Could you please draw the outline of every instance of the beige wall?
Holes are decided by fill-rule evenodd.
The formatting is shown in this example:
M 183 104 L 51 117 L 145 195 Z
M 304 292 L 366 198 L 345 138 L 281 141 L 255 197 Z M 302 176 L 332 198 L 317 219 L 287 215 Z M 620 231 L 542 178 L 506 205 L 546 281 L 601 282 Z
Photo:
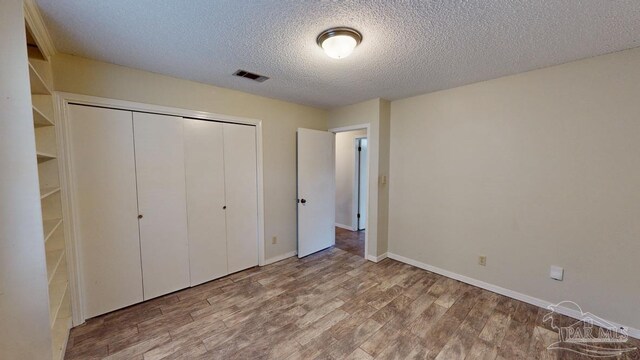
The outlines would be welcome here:
M 379 152 L 378 167 L 379 175 L 387 178 L 385 184 L 378 180 L 378 209 L 377 254 L 380 255 L 386 254 L 388 250 L 388 227 L 389 205 L 389 194 L 390 168 L 390 122 L 391 112 L 390 114 L 391 104 L 389 101 L 381 99 L 379 105 Z
M 35 147 L 35 139 L 31 107 L 23 5 L 21 0 L 0 1 L 0 48 L 2 52 L 0 59 L 0 166 L 0 255 L 0 359 L 50 359 L 52 355 L 49 325 L 49 314 L 47 276 Z
M 555 303 L 564 300 L 575 300 L 584 310 L 631 327 L 640 328 L 638 259 L 640 249 L 640 48 L 392 102 L 391 107 L 391 161 L 389 245 L 391 252 L 437 267 Z M 548 278 L 550 264 L 565 267 L 565 278 L 562 283 Z M 479 254 L 487 255 L 487 267 L 477 266 Z
M 240 92 L 124 67 L 67 55 L 56 55 L 53 59 L 54 83 L 55 90 L 102 97 L 237 116 L 259 119 L 263 121 L 263 135 L 266 259 L 296 250 L 296 131 L 298 127 L 327 130 L 326 111 Z M 273 245 L 271 240 L 273 236 L 278 236 L 278 243 Z
M 388 208 L 387 196 L 388 192 L 387 186 L 381 184 L 378 180 L 380 176 L 388 176 L 388 162 L 379 150 L 388 148 L 389 138 L 389 102 L 382 99 L 373 99 L 367 101 L 330 110 L 328 116 L 328 128 L 338 128 L 364 124 L 369 124 L 368 142 L 369 168 L 369 191 L 367 221 L 367 231 L 368 251 L 367 255 L 376 256 L 384 254 L 387 248 L 387 219 L 381 219 L 380 215 L 386 216 Z
M 357 192 L 355 191 L 356 173 L 356 166 L 355 139 L 361 137 L 366 137 L 366 130 L 352 131 L 337 133 L 335 142 L 336 156 L 336 216 L 335 223 L 356 230 L 357 224 L 354 217 L 355 212 L 354 208 L 357 208 Z

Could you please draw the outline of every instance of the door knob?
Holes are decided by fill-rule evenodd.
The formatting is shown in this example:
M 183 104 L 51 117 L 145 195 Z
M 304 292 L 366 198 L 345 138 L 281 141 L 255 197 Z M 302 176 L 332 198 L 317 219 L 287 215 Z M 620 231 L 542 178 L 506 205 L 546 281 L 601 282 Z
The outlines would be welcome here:
M 142 219 L 143 217 L 142 213 L 141 215 L 140 213 L 138 216 L 138 219 Z
M 223 210 L 226 210 L 227 206 L 225 206 L 227 205 L 223 206 Z
M 307 202 L 306 199 L 304 199 L 304 198 L 299 201 L 303 204 L 305 204 Z

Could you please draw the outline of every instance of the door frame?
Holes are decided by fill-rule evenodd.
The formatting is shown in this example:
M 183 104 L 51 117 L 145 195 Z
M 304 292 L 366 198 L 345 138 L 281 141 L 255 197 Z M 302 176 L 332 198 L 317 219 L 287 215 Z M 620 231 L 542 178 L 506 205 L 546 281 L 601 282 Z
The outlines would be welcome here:
M 341 127 L 328 129 L 328 131 L 336 134 L 336 133 L 352 131 L 357 130 L 366 130 L 366 135 L 362 136 L 368 138 L 368 144 L 370 143 L 369 139 L 371 134 L 370 123 L 366 123 L 364 124 L 360 124 Z M 366 176 L 367 188 L 367 208 L 370 207 L 371 201 L 371 185 L 370 181 L 371 177 L 371 157 L 368 151 L 367 158 L 367 172 Z M 368 231 L 370 223 L 370 213 L 369 209 L 367 209 L 367 217 L 365 223 L 365 240 L 364 257 L 365 259 L 373 261 L 368 254 L 369 241 L 369 237 L 370 231 Z
M 360 174 L 361 156 L 361 152 L 357 150 L 362 139 L 368 139 L 367 135 L 359 135 L 354 138 L 355 157 L 354 178 L 354 186 L 353 190 L 354 198 L 353 214 L 352 216 L 353 220 L 352 221 L 355 225 L 355 231 L 360 231 L 360 221 L 357 215 L 360 211 L 360 178 L 358 178 L 364 174 Z M 366 220 L 365 225 L 364 229 L 366 234 Z M 367 170 L 367 174 L 364 176 L 368 176 L 368 167 Z M 368 177 L 367 179 L 366 178 L 368 189 Z M 369 154 L 367 149 L 367 159 Z M 368 194 L 364 194 L 365 198 L 366 198 Z M 368 160 L 366 161 L 367 165 L 368 165 Z M 368 141 L 367 144 L 368 147 Z M 368 201 L 367 204 L 368 207 Z
M 257 241 L 259 266 L 265 266 L 264 205 L 263 162 L 263 137 L 262 120 L 201 111 L 155 105 L 65 92 L 54 92 L 54 114 L 56 135 L 58 140 L 57 147 L 57 153 L 60 180 L 62 209 L 64 221 L 62 225 L 65 233 L 66 256 L 69 275 L 68 291 L 70 291 L 70 299 L 72 303 L 72 316 L 73 326 L 77 326 L 85 322 L 86 318 L 82 308 L 83 298 L 79 285 L 83 279 L 83 275 L 80 270 L 76 236 L 77 232 L 78 216 L 76 209 L 76 195 L 72 190 L 72 165 L 68 155 L 71 149 L 67 140 L 69 136 L 68 117 L 70 104 L 75 104 L 141 112 L 153 113 L 236 124 L 252 125 L 256 127 L 257 168 L 258 228 Z

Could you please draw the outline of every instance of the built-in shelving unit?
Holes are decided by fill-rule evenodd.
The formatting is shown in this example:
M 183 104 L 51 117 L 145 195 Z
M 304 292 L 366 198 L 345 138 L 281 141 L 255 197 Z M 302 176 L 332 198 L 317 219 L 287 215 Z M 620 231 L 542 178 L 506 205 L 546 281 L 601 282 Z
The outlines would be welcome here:
M 41 200 L 43 200 L 52 195 L 56 194 L 60 191 L 60 187 L 58 186 L 56 187 L 49 187 L 41 188 Z
M 49 154 L 44 152 L 37 151 L 36 156 L 37 154 L 37 159 L 38 163 L 40 163 L 51 160 L 56 158 L 57 157 L 53 154 Z
M 63 359 L 71 323 L 71 308 L 69 292 L 69 278 L 67 270 L 65 236 L 64 232 L 57 150 L 58 149 L 54 117 L 51 65 L 40 50 L 27 23 L 27 42 L 29 58 L 29 71 L 32 99 L 33 124 L 35 129 L 36 153 L 38 166 L 44 235 L 44 242 L 49 294 L 49 316 L 52 338 L 53 360 Z
M 32 109 L 34 122 L 34 126 L 37 128 L 45 126 L 54 126 L 53 117 L 53 112 L 52 114 L 53 106 L 51 96 L 47 95 L 32 95 Z
M 32 62 L 30 60 L 29 67 L 29 73 L 30 77 L 31 89 L 32 94 L 39 95 L 52 95 L 51 91 L 45 80 L 42 76 L 42 72 L 38 72 L 38 71 Z
M 43 222 L 43 226 L 45 238 L 45 244 L 62 223 L 62 219 L 60 218 L 58 219 L 54 219 L 44 220 Z

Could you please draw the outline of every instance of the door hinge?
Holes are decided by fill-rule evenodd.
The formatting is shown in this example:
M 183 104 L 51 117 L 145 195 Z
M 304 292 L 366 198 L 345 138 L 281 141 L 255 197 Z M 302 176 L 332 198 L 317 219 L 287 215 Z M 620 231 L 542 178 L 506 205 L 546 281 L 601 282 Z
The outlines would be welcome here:
M 358 151 L 361 151 L 362 149 L 362 148 L 360 145 L 358 148 Z
M 362 216 L 358 213 L 357 216 L 358 219 Z

